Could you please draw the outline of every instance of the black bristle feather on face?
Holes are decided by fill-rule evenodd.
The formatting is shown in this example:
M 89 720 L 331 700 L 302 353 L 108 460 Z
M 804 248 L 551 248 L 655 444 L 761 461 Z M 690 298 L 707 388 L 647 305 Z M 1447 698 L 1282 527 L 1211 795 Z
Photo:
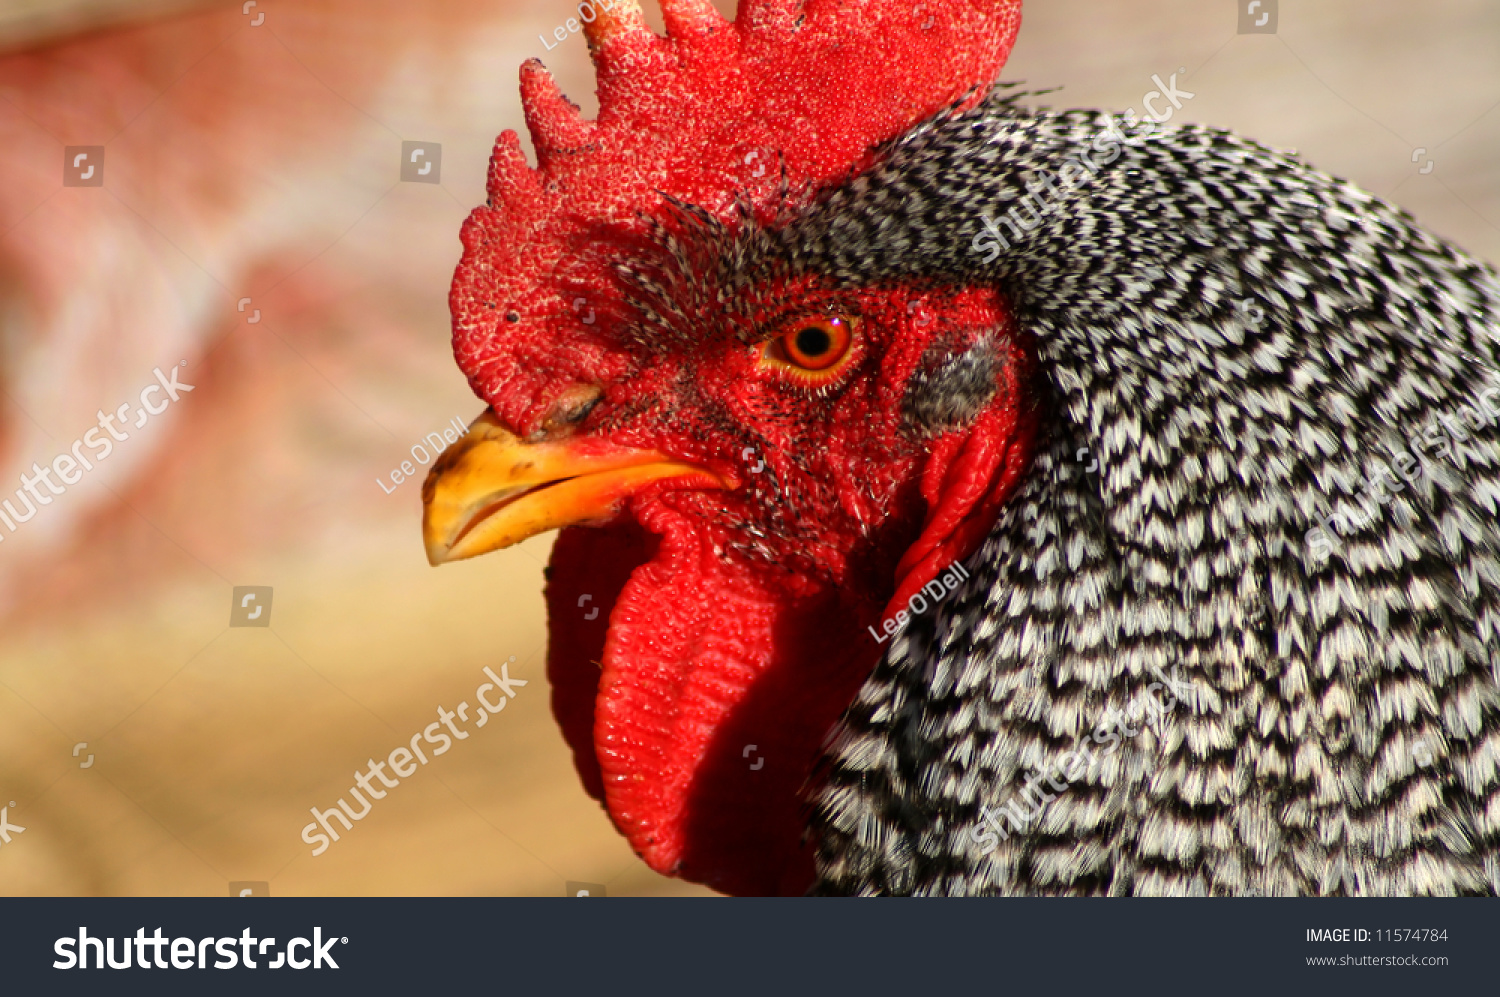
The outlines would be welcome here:
M 1500 891 L 1500 427 L 1480 398 L 1499 399 L 1500 284 L 1493 269 L 1423 231 L 1401 211 L 1294 158 L 1220 131 L 1192 125 L 1150 132 L 1097 111 L 1031 112 L 1001 88 L 970 111 L 940 116 L 887 147 L 876 166 L 821 199 L 777 233 L 783 268 L 853 288 L 901 280 L 1000 287 L 1021 331 L 1035 338 L 1047 423 L 1032 469 L 977 555 L 964 588 L 895 635 L 831 742 L 817 786 L 811 827 L 819 848 L 819 893 L 1207 895 L 1493 895 Z M 1080 156 L 1096 168 L 1039 196 L 998 244 L 986 229 Z M 1058 762 L 1112 714 L 1136 731 L 1086 763 Z M 1153 725 L 1130 710 L 1162 676 L 1177 693 Z M 962 394 L 927 398 L 916 388 L 911 407 L 940 419 Z M 993 815 L 1018 798 L 1030 819 L 1023 832 Z M 1034 774 L 1075 773 L 1050 789 Z M 1379 476 L 1384 502 L 1359 496 Z

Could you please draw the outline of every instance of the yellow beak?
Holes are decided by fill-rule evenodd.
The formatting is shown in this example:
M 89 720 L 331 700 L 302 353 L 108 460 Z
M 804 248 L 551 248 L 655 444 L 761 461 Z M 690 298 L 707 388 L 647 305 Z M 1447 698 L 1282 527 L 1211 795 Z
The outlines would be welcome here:
M 425 481 L 423 535 L 429 562 L 434 565 L 465 559 L 512 545 L 547 530 L 608 520 L 625 499 L 650 483 L 669 478 L 696 478 L 695 487 L 725 487 L 718 476 L 698 466 L 674 460 L 659 452 L 624 448 L 596 439 L 578 438 L 527 444 L 502 427 L 489 409 L 470 426 L 468 433 L 439 457 Z

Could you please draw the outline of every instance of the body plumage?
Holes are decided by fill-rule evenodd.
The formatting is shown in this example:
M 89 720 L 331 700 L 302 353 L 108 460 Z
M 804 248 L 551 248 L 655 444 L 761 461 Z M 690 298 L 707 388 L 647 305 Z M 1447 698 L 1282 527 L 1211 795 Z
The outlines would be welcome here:
M 1500 416 L 1500 284 L 1493 269 L 1420 230 L 1406 214 L 1287 155 L 1200 125 L 1171 128 L 1092 154 L 1099 172 L 1049 200 L 1034 227 L 984 265 L 966 233 L 1004 209 L 1111 129 L 1101 112 L 1028 112 L 1002 93 L 974 110 L 928 123 L 894 145 L 885 161 L 801 222 L 816 231 L 806 264 L 854 281 L 909 278 L 997 282 L 1036 341 L 1051 430 L 1026 481 L 974 557 L 970 585 L 898 634 L 840 727 L 817 808 L 821 892 L 1245 895 L 1500 893 L 1500 731 L 1498 727 Z M 1153 729 L 1137 715 L 1137 733 L 1061 793 L 1043 783 L 1028 830 L 973 834 L 1029 774 L 1046 769 L 1164 671 L 1192 691 Z

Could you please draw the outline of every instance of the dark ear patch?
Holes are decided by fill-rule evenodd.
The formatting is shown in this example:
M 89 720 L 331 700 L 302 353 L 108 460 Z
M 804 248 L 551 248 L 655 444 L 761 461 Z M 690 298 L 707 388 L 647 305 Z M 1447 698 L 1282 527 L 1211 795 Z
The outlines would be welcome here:
M 908 428 L 922 435 L 935 434 L 952 427 L 968 424 L 989 404 L 997 389 L 997 376 L 1000 360 L 990 339 L 982 338 L 964 353 L 950 353 L 951 347 L 935 344 L 927 350 L 907 386 L 903 400 L 903 417 Z

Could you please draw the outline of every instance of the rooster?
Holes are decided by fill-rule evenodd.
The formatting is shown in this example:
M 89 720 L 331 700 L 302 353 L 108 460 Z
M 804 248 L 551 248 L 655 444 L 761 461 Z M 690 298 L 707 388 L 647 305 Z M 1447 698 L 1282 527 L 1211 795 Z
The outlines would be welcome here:
M 650 33 L 632 0 L 599 0 L 585 29 L 599 75 L 600 115 L 585 122 L 535 61 L 521 71 L 535 170 L 509 131 L 496 142 L 486 203 L 466 222 L 451 298 L 456 359 L 489 409 L 434 468 L 424 489 L 424 539 L 433 564 L 472 557 L 560 527 L 547 575 L 553 707 L 583 783 L 650 867 L 734 894 L 1447 895 L 1500 893 L 1500 528 L 1500 378 L 1495 371 L 1500 289 L 1495 270 L 1421 230 L 1401 211 L 1288 155 L 1214 129 L 1031 108 L 996 78 L 1020 25 L 1016 1 L 926 3 L 746 0 L 731 24 L 702 0 L 662 0 L 667 38 Z

